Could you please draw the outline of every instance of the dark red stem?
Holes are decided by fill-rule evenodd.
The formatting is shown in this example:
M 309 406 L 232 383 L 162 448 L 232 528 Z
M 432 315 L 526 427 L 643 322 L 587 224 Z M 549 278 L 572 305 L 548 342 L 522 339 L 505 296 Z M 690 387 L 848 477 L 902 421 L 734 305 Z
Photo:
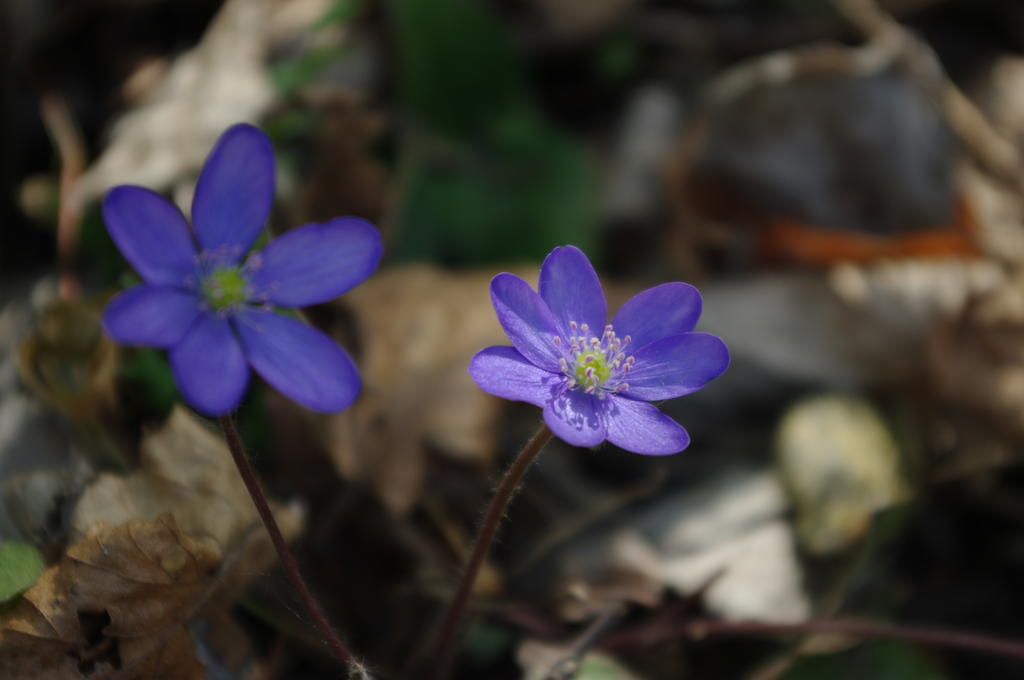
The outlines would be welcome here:
M 524 446 L 504 475 L 489 506 L 476 538 L 469 558 L 456 591 L 445 612 L 436 642 L 431 662 L 434 666 L 432 676 L 436 678 L 444 678 L 447 674 L 460 623 L 479 571 L 492 543 L 509 503 L 514 496 L 524 475 L 544 446 L 554 435 L 544 423 L 539 429 Z
M 347 647 L 333 629 L 321 607 L 309 590 L 279 528 L 251 465 L 236 427 L 233 416 L 229 414 L 217 418 L 237 468 L 276 550 L 285 572 L 317 628 L 326 639 L 334 654 L 347 670 L 353 665 L 353 657 Z
M 846 635 L 868 639 L 891 639 L 927 645 L 956 648 L 1024 660 L 1024 643 L 966 632 L 930 627 L 894 624 L 856 619 L 815 619 L 794 623 L 776 623 L 752 621 L 724 621 L 709 619 L 693 619 L 671 627 L 667 627 L 654 636 L 650 630 L 639 636 L 626 631 L 606 637 L 602 644 L 606 647 L 613 648 L 625 646 L 635 642 L 650 644 L 661 639 L 674 639 L 681 636 L 697 639 L 710 636 L 727 636 L 801 634 L 824 633 Z

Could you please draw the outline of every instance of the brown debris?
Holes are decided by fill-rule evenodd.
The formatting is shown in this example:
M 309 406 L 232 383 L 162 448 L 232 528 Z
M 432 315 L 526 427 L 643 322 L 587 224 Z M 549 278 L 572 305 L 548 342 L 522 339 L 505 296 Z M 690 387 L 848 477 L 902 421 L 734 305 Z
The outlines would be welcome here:
M 216 580 L 221 552 L 209 542 L 197 541 L 181 533 L 172 516 L 164 515 L 153 521 L 133 521 L 118 526 L 98 525 L 80 542 L 69 548 L 61 562 L 47 571 L 0 620 L 0 676 L 14 680 L 74 680 L 115 677 L 157 677 L 172 680 L 200 680 L 206 672 L 196 658 L 190 634 L 184 624 L 208 598 Z

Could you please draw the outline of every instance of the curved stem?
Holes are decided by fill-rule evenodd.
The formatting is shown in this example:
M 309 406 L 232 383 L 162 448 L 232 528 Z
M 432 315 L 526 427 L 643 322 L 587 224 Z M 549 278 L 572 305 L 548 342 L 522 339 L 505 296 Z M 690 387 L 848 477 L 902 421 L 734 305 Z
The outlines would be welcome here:
M 433 661 L 435 665 L 432 675 L 436 678 L 444 678 L 447 674 L 459 626 L 479 571 L 486 556 L 509 503 L 514 496 L 525 473 L 547 442 L 552 438 L 553 432 L 543 423 L 538 430 L 524 446 L 505 473 L 488 508 L 476 538 L 469 558 L 456 591 L 445 612 L 434 649 Z
M 58 288 L 59 297 L 65 300 L 78 298 L 80 292 L 80 284 L 75 268 L 75 256 L 78 244 L 81 216 L 80 202 L 73 196 L 76 185 L 85 168 L 87 155 L 81 130 L 76 123 L 66 100 L 55 90 L 44 94 L 40 101 L 40 112 L 48 134 L 59 156 L 61 167 L 60 176 L 58 218 L 57 226 Z
M 680 637 L 695 639 L 717 636 L 777 635 L 794 634 L 802 635 L 823 633 L 847 635 L 864 639 L 890 639 L 926 645 L 956 648 L 1024 660 L 1024 643 L 969 632 L 931 627 L 896 624 L 851 618 L 814 619 L 793 623 L 779 623 L 756 621 L 726 621 L 710 619 L 693 619 L 655 629 L 638 629 L 611 634 L 602 641 L 603 648 L 614 649 L 636 645 L 645 646 Z
M 967 632 L 929 627 L 893 624 L 856 619 L 819 619 L 790 624 L 771 623 L 751 621 L 738 621 L 694 620 L 684 624 L 683 631 L 687 636 L 697 638 L 712 635 L 747 635 L 752 634 L 819 633 L 842 634 L 863 638 L 891 639 L 928 645 L 958 648 L 1024 660 L 1024 643 Z
M 228 414 L 217 419 L 224 434 L 233 458 L 238 470 L 272 542 L 290 582 L 297 592 L 317 628 L 326 639 L 334 654 L 347 670 L 353 666 L 354 660 L 350 651 L 334 631 L 321 607 L 308 588 L 280 530 L 249 461 L 232 415 Z

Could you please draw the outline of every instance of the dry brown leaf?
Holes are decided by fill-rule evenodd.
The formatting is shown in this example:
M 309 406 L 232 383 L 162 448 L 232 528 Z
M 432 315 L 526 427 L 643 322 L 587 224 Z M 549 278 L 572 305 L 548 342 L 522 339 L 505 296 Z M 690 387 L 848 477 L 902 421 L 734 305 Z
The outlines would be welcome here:
M 590 38 L 599 33 L 618 20 L 638 3 L 636 0 L 593 0 L 586 2 L 579 2 L 575 0 L 533 0 L 533 4 L 539 10 L 553 35 L 568 41 Z
M 79 419 L 91 419 L 114 401 L 119 352 L 117 346 L 102 332 L 98 307 L 93 303 L 77 301 L 55 300 L 40 310 L 30 333 L 18 348 L 18 367 L 21 378 L 41 398 L 59 410 Z
M 222 553 L 211 541 L 198 541 L 183 534 L 169 513 L 150 521 L 133 521 L 117 526 L 95 525 L 81 541 L 69 548 L 59 564 L 49 569 L 0 620 L 0 677 L 16 680 L 104 678 L 122 674 L 132 678 L 160 678 L 164 680 L 197 680 L 205 677 L 205 670 L 196 658 L 190 634 L 184 625 L 212 594 Z
M 601 652 L 586 650 L 579 654 L 572 644 L 556 644 L 543 642 L 536 640 L 526 640 L 519 645 L 516 654 L 516 659 L 523 671 L 523 680 L 641 680 L 641 676 L 618 663 L 615 659 Z
M 492 273 L 448 273 L 421 265 L 384 270 L 350 293 L 343 300 L 354 312 L 362 355 L 359 362 L 364 383 L 362 396 L 352 409 L 328 418 L 328 447 L 339 470 L 346 478 L 367 481 L 394 512 L 403 513 L 417 501 L 424 480 L 426 446 L 465 460 L 489 461 L 494 452 L 499 401 L 480 391 L 466 372 L 473 353 L 489 345 L 508 343 L 494 315 L 487 289 Z M 519 272 L 529 280 L 536 280 L 536 273 Z
M 273 562 L 273 552 L 263 529 L 255 530 L 259 521 L 253 504 L 238 474 L 224 441 L 184 407 L 177 406 L 163 426 L 142 439 L 139 470 L 127 476 L 104 474 L 86 489 L 75 508 L 71 523 L 76 536 L 85 535 L 91 526 L 98 523 L 114 525 L 137 519 L 151 519 L 171 512 L 183 532 L 193 537 L 210 540 L 224 550 L 245 538 L 242 558 L 248 569 L 255 570 Z M 302 522 L 301 512 L 294 508 L 283 508 L 277 505 L 274 512 L 287 539 L 298 535 Z

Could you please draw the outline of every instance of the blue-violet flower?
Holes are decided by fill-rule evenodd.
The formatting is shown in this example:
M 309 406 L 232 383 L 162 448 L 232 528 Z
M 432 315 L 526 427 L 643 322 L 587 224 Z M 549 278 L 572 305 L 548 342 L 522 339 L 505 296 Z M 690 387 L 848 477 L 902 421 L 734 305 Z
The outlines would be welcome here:
M 200 174 L 192 205 L 193 231 L 180 211 L 162 196 L 146 188 L 124 185 L 111 189 L 103 200 L 102 213 L 111 237 L 145 282 L 115 296 L 104 312 L 103 325 L 117 343 L 167 349 L 174 377 L 185 401 L 207 415 L 223 415 L 238 406 L 249 384 L 249 366 L 278 391 L 312 410 L 330 412 L 347 408 L 359 393 L 360 378 L 351 358 L 332 340 L 316 329 L 274 311 L 273 307 L 297 307 L 325 302 L 358 285 L 374 271 L 381 257 L 380 233 L 366 220 L 348 217 L 302 226 L 280 236 L 242 261 L 268 219 L 274 194 L 275 174 L 273 151 L 266 135 L 254 126 L 239 123 L 224 132 L 209 155 Z
M 498 319 L 514 346 L 493 346 L 478 352 L 471 361 L 469 372 L 480 388 L 492 395 L 542 406 L 544 421 L 557 437 L 575 446 L 594 446 L 606 440 L 624 449 L 640 454 L 661 455 L 679 452 L 690 444 L 686 430 L 647 401 L 675 398 L 695 391 L 726 370 L 730 358 L 724 342 L 714 335 L 693 331 L 703 304 L 697 289 L 685 283 L 665 283 L 637 294 L 607 323 L 607 305 L 599 278 L 584 253 L 574 246 L 554 248 L 542 264 L 537 293 L 523 279 L 508 273 L 499 274 L 491 281 L 491 297 Z

